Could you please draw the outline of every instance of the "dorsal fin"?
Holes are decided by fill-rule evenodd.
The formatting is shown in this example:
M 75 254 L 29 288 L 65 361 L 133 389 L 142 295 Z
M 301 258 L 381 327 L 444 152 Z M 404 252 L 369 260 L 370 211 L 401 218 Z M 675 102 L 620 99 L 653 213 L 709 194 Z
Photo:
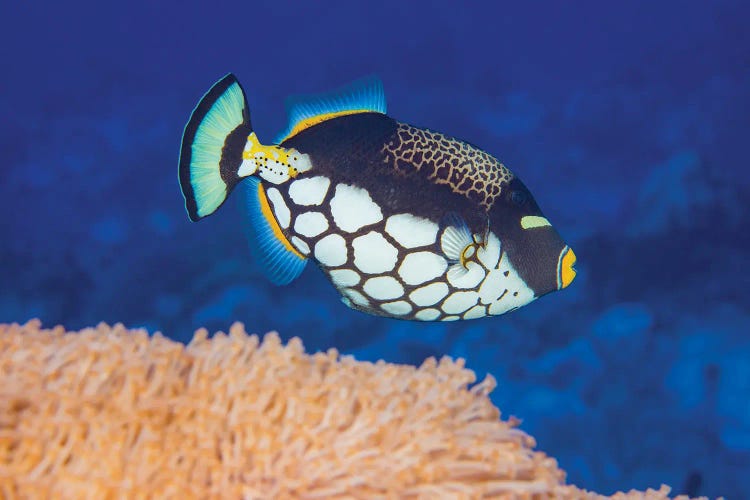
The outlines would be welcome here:
M 353 82 L 334 91 L 322 94 L 292 97 L 287 100 L 287 110 L 289 123 L 286 130 L 279 134 L 274 142 L 279 144 L 302 131 L 314 125 L 333 118 L 353 114 L 371 112 L 386 113 L 386 102 L 382 83 L 377 77 L 371 76 Z

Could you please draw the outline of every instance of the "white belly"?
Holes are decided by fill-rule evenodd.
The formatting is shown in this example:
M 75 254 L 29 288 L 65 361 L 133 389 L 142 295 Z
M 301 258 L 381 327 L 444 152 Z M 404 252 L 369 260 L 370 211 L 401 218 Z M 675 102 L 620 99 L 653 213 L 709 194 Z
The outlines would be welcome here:
M 436 222 L 406 213 L 388 214 L 373 199 L 365 189 L 341 183 L 335 185 L 325 176 L 299 178 L 290 183 L 288 189 L 269 194 L 276 217 L 284 222 L 290 241 L 303 254 L 315 260 L 341 294 L 344 304 L 372 314 L 423 321 L 470 319 L 507 312 L 533 300 L 533 293 L 518 276 L 503 252 L 499 240 L 492 234 L 486 247 L 478 251 L 478 262 L 471 262 L 467 273 L 450 274 L 450 261 L 441 252 L 438 240 L 440 228 Z

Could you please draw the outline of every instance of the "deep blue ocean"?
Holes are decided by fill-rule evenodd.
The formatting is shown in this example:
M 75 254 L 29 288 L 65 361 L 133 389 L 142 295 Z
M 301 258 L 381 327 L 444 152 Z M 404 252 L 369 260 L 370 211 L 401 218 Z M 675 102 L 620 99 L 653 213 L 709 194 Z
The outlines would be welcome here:
M 515 414 L 543 451 L 557 458 L 571 483 L 603 493 L 670 484 L 676 493 L 750 499 L 750 127 L 750 6 L 746 1 L 409 2 L 399 1 L 252 2 L 6 2 L 0 9 L 0 152 L 0 322 L 22 322 L 37 316 L 47 325 L 77 329 L 103 321 L 150 329 L 187 342 L 197 327 L 226 330 L 233 321 L 243 321 L 251 332 L 279 331 L 284 340 L 299 335 L 310 352 L 335 347 L 360 359 L 419 364 L 428 356 L 463 357 L 480 378 L 491 372 L 499 381 L 492 398 L 506 418 Z M 286 124 L 284 100 L 292 94 L 325 92 L 372 73 L 383 79 L 391 117 L 464 139 L 494 154 L 524 180 L 544 212 L 578 255 L 578 278 L 568 289 L 546 296 L 512 314 L 481 320 L 423 324 L 375 317 L 349 310 L 314 264 L 288 287 L 271 286 L 250 256 L 236 202 L 197 224 L 189 222 L 176 175 L 182 130 L 195 104 L 214 82 L 231 70 L 247 91 L 254 129 L 268 143 Z

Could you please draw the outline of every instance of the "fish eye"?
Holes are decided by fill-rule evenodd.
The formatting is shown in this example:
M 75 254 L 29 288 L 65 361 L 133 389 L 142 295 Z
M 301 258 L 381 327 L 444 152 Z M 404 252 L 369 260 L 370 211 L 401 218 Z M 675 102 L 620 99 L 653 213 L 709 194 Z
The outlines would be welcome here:
M 517 190 L 513 190 L 510 194 L 510 200 L 514 205 L 520 206 L 525 203 L 527 199 L 527 195 L 523 191 Z

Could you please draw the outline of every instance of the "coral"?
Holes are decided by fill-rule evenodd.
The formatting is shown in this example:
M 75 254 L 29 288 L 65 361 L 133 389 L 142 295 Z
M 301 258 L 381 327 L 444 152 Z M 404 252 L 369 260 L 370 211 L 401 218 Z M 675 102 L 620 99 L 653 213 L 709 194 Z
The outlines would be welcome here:
M 306 354 L 299 338 L 283 345 L 275 332 L 260 338 L 247 335 L 240 323 L 209 338 L 206 329 L 198 330 L 188 346 L 143 331 L 103 325 L 70 334 L 61 327 L 43 330 L 38 320 L 22 325 L 0 325 L 0 495 L 6 498 L 220 498 L 567 498 L 604 498 L 564 483 L 565 475 L 554 459 L 534 449 L 534 439 L 519 429 L 517 420 L 502 420 L 487 395 L 496 385 L 491 375 L 479 384 L 461 360 L 430 358 L 421 367 L 357 361 L 332 349 L 324 353 Z M 656 490 L 615 494 L 612 498 L 668 499 L 669 487 Z

